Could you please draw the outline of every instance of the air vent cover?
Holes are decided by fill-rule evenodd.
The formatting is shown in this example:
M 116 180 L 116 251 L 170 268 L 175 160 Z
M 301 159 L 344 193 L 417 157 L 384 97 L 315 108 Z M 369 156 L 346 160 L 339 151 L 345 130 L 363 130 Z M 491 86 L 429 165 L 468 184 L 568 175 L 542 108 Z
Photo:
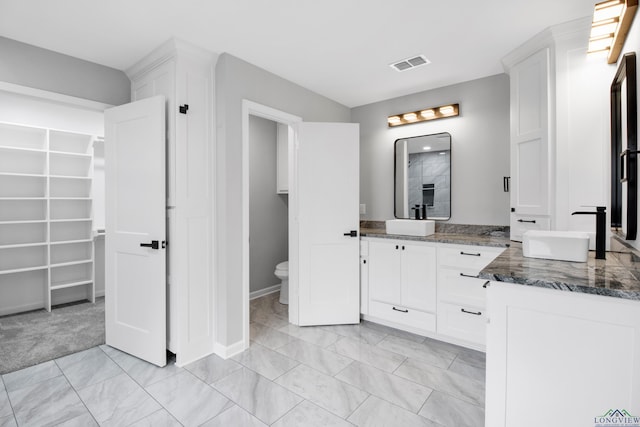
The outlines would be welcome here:
M 388 65 L 394 69 L 399 72 L 400 72 L 415 68 L 420 66 L 429 64 L 431 62 L 423 55 L 418 55 L 418 56 L 407 58 Z

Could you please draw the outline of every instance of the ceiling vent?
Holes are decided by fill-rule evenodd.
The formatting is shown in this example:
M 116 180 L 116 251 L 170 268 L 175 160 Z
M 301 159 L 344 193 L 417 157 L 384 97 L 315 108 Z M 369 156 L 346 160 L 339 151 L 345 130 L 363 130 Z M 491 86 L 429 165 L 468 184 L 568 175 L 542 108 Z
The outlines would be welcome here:
M 429 64 L 431 62 L 423 55 L 418 55 L 418 56 L 407 58 L 397 62 L 390 64 L 390 66 L 397 71 L 400 72 L 415 68 L 420 66 Z

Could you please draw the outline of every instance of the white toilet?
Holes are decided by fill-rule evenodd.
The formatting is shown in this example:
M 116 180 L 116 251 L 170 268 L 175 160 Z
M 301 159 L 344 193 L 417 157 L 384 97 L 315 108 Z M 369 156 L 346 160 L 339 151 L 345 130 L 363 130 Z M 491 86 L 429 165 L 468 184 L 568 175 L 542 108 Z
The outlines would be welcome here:
M 288 261 L 284 261 L 277 265 L 274 273 L 281 281 L 280 295 L 279 302 L 282 304 L 288 304 L 289 288 L 289 282 L 288 278 L 289 268 Z

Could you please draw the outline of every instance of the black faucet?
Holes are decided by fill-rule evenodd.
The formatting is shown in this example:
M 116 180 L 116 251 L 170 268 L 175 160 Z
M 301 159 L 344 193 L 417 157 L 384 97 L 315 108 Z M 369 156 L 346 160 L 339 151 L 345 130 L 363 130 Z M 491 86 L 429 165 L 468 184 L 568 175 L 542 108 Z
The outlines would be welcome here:
M 606 254 L 606 207 L 602 206 L 596 206 L 596 212 L 590 211 L 583 211 L 573 212 L 572 215 L 596 215 L 596 259 L 606 259 L 605 252 Z
M 415 211 L 414 219 L 418 220 L 425 220 L 427 219 L 426 206 L 425 204 L 422 205 L 416 204 L 415 207 L 410 208 Z

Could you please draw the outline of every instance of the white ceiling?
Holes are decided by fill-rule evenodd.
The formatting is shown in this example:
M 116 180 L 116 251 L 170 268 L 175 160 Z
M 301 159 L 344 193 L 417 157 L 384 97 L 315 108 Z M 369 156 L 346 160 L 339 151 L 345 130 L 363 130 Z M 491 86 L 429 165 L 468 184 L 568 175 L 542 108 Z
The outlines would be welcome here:
M 506 54 L 547 27 L 591 15 L 594 0 L 395 0 L 101 0 L 0 0 L 0 35 L 118 69 L 124 70 L 169 38 L 176 37 L 218 53 L 227 52 L 345 105 L 352 107 L 504 72 L 500 60 Z M 422 53 L 433 63 L 402 73 L 392 70 L 387 64 Z

